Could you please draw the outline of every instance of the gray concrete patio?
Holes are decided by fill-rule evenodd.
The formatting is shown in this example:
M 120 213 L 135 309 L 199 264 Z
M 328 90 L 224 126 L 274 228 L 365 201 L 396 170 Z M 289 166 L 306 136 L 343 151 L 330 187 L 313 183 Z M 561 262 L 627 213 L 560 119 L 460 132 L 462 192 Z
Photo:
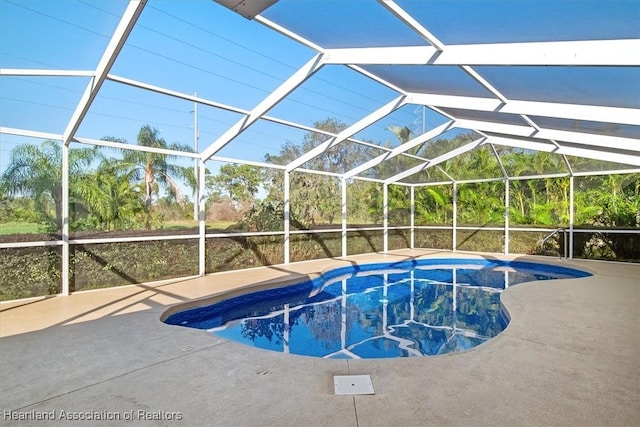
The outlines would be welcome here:
M 422 358 L 367 360 L 325 360 L 264 351 L 217 338 L 206 332 L 161 324 L 160 317 L 172 305 L 255 283 L 271 283 L 311 275 L 347 262 L 393 261 L 419 256 L 444 257 L 458 256 L 483 257 L 460 253 L 404 250 L 390 253 L 351 257 L 347 260 L 324 260 L 221 274 L 163 284 L 131 286 L 0 305 L 0 408 L 3 425 L 87 425 L 87 420 L 61 420 L 66 417 L 121 418 L 117 420 L 94 420 L 88 425 L 122 425 L 131 417 L 130 425 L 241 426 L 485 426 L 632 426 L 640 424 L 640 265 L 586 261 L 561 261 L 562 265 L 586 269 L 596 274 L 587 278 L 521 284 L 504 292 L 501 299 L 513 318 L 504 333 L 469 352 Z M 377 394 L 361 396 L 333 395 L 333 375 L 370 374 Z M 553 263 L 550 258 L 508 257 Z M 56 421 L 34 419 L 53 415 Z

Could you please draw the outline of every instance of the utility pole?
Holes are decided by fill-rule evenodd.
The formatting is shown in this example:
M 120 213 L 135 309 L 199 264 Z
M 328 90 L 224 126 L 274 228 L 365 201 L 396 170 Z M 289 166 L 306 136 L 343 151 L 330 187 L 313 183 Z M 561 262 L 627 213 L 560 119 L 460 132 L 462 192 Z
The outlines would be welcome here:
M 419 134 L 424 134 L 427 130 L 426 116 L 427 112 L 427 107 L 423 105 L 424 106 L 419 106 L 414 110 L 415 118 L 411 125 L 411 130 L 412 134 L 416 133 L 421 127 L 421 133 Z
M 194 159 L 194 172 L 195 184 L 193 206 L 194 204 L 193 216 L 194 220 L 197 221 L 199 220 L 199 199 L 200 201 L 199 187 L 198 159 Z M 199 152 L 198 143 L 199 139 L 198 120 L 198 102 L 194 100 L 194 111 L 193 109 L 194 117 L 194 152 L 197 153 Z M 193 94 L 197 99 L 197 92 Z

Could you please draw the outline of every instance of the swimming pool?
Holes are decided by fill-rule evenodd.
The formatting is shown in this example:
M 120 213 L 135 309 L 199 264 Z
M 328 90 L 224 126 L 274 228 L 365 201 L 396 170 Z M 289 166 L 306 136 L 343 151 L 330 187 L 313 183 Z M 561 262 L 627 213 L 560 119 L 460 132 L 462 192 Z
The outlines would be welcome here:
M 392 263 L 359 265 L 334 269 L 317 278 L 294 285 L 237 296 L 208 306 L 192 308 L 172 314 L 165 319 L 165 323 L 206 330 L 218 336 L 263 349 L 301 355 L 328 358 L 382 358 L 427 356 L 468 350 L 494 337 L 507 327 L 509 319 L 500 302 L 500 294 L 510 286 L 529 281 L 584 277 L 592 275 L 584 271 L 553 265 L 515 261 L 460 259 L 426 259 Z

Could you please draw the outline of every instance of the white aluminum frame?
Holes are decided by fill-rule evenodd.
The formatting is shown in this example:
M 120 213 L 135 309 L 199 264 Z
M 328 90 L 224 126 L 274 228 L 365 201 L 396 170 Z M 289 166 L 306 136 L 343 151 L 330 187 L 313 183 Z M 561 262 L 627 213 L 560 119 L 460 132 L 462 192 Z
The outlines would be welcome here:
M 0 76 L 89 78 L 89 82 L 62 134 L 0 126 L 0 133 L 11 135 L 60 141 L 62 152 L 63 227 L 61 240 L 17 243 L 0 243 L 0 249 L 62 246 L 62 295 L 69 295 L 70 245 L 154 240 L 199 239 L 199 276 L 205 275 L 206 239 L 218 237 L 284 235 L 284 264 L 290 263 L 290 236 L 298 234 L 341 232 L 342 257 L 348 254 L 348 231 L 383 231 L 384 253 L 388 251 L 389 230 L 411 230 L 411 249 L 415 246 L 415 229 L 452 229 L 452 251 L 457 251 L 457 230 L 478 230 L 457 225 L 457 190 L 459 184 L 494 181 L 505 182 L 505 227 L 486 227 L 481 230 L 504 230 L 504 253 L 509 254 L 509 231 L 537 231 L 544 230 L 512 227 L 509 222 L 509 183 L 518 180 L 570 177 L 569 255 L 573 255 L 573 233 L 595 231 L 574 229 L 574 177 L 618 173 L 640 173 L 640 138 L 545 128 L 536 123 L 536 116 L 573 120 L 640 126 L 640 109 L 605 106 L 509 99 L 472 66 L 485 66 L 640 67 L 640 39 L 560 41 L 517 43 L 491 43 L 467 45 L 446 45 L 393 0 L 379 0 L 389 13 L 425 40 L 429 45 L 326 49 L 283 26 L 260 15 L 252 19 L 308 47 L 316 54 L 252 109 L 248 110 L 109 73 L 148 0 L 130 0 L 95 70 L 15 69 L 1 68 Z M 106 239 L 69 239 L 69 145 L 73 143 L 164 154 L 194 159 L 198 164 L 198 234 Z M 85 138 L 75 135 L 105 80 L 185 100 L 239 114 L 241 118 L 200 153 L 191 153 Z M 206 233 L 205 215 L 206 203 L 204 196 L 205 164 L 209 160 L 244 164 L 284 170 L 284 209 L 283 232 Z M 337 134 L 270 116 L 266 114 L 325 65 L 340 65 L 348 67 L 397 93 L 397 97 L 361 118 Z M 318 146 L 285 166 L 218 156 L 218 152 L 250 126 L 260 120 L 326 135 L 327 139 Z M 341 223 L 338 229 L 291 231 L 290 226 L 290 175 L 293 171 L 337 177 L 341 184 Z M 457 66 L 492 94 L 492 99 L 433 93 L 417 93 L 406 90 L 363 68 L 370 64 L 398 65 Z M 407 104 L 424 105 L 451 120 L 395 148 L 383 147 L 369 142 L 352 139 L 355 134 Z M 502 170 L 503 177 L 468 180 L 457 180 L 447 174 L 451 181 L 410 184 L 399 181 L 488 143 Z M 368 169 L 399 155 L 408 156 L 405 152 L 454 127 L 476 131 L 483 137 L 433 159 L 409 156 L 424 162 L 387 179 L 379 179 L 357 176 Z M 349 228 L 347 222 L 347 185 L 352 179 L 381 183 L 383 188 L 383 224 L 377 227 Z M 563 156 L 568 172 L 522 177 L 508 176 L 494 145 L 557 153 Z M 453 222 L 451 226 L 415 226 L 415 187 L 433 185 L 453 185 Z M 343 174 L 301 168 L 304 164 L 344 140 L 381 149 L 384 153 Z M 410 226 L 389 227 L 388 186 L 392 184 L 410 187 Z M 634 166 L 626 170 L 578 172 L 571 170 L 568 155 Z M 521 125 L 455 117 L 447 109 L 500 113 L 520 116 L 525 124 Z M 613 233 L 640 233 L 633 230 L 602 230 Z

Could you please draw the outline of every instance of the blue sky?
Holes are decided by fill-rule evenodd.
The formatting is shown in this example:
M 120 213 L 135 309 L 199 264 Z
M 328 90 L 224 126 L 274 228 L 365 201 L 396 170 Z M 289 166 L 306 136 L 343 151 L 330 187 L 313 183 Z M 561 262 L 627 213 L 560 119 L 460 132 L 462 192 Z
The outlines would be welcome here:
M 256 23 L 245 19 L 210 1 L 172 2 L 150 1 L 112 69 L 113 74 L 207 98 L 249 110 L 312 57 L 314 52 Z M 122 1 L 36 1 L 3 0 L 0 4 L 0 58 L 3 68 L 42 68 L 88 70 L 94 69 L 125 6 Z M 165 140 L 193 144 L 193 103 L 174 99 L 111 82 L 106 82 L 77 134 L 84 137 L 97 138 L 112 136 L 124 138 L 133 143 L 140 125 L 148 123 L 158 128 Z M 350 124 L 395 97 L 395 93 L 344 67 L 330 66 L 323 69 L 269 114 L 308 125 L 328 117 L 335 117 Z M 2 77 L 1 124 L 5 126 L 62 133 L 88 80 L 84 78 L 54 78 Z M 304 133 L 287 128 L 275 129 L 273 125 L 261 124 L 243 134 L 235 145 L 225 149 L 224 155 L 262 161 L 265 151 L 275 152 L 287 140 L 300 140 Z M 237 114 L 199 105 L 200 149 L 211 142 L 241 117 Z M 18 137 L 3 137 L 3 164 L 12 141 L 19 141 Z M 404 116 L 396 119 L 409 124 L 417 118 L 413 111 L 404 111 Z M 393 135 L 383 130 L 388 124 L 379 124 L 375 136 L 391 139 Z
M 248 109 L 250 109 L 312 57 L 314 52 L 259 24 L 245 19 L 211 1 L 149 1 L 111 73 L 129 78 Z M 550 39 L 640 37 L 640 3 L 636 0 L 608 1 L 574 0 L 510 1 L 435 1 L 399 0 L 399 4 L 411 12 L 445 43 L 542 41 Z M 0 0 L 0 65 L 4 68 L 40 68 L 94 70 L 127 3 L 119 0 Z M 372 0 L 281 0 L 264 14 L 328 46 L 349 46 L 369 39 L 369 44 L 404 42 L 408 44 L 423 43 L 416 35 L 401 28 L 396 19 Z M 193 145 L 194 104 L 106 81 L 77 135 L 97 139 L 110 135 L 135 143 L 136 133 L 144 123 L 156 127 L 167 141 Z M 343 66 L 326 66 L 268 114 L 307 125 L 333 116 L 349 125 L 397 96 L 394 92 Z M 578 78 L 568 70 L 534 67 L 485 68 L 487 78 L 504 84 L 508 95 L 516 99 L 535 96 L 543 100 L 555 100 L 571 93 L 573 102 L 605 98 L 615 92 L 620 103 L 640 103 L 640 81 L 637 69 L 611 69 L 607 80 L 602 78 L 601 69 L 580 69 Z M 89 79 L 83 78 L 33 78 L 1 77 L 0 82 L 0 125 L 62 134 Z M 276 153 L 285 140 L 300 141 L 305 132 L 258 122 L 219 154 L 261 162 L 266 152 Z M 200 149 L 208 145 L 240 118 L 237 114 L 199 106 Z M 395 139 L 386 128 L 390 125 L 420 125 L 421 112 L 409 105 L 356 136 L 381 142 Z M 478 91 L 463 73 L 442 69 L 429 71 L 429 86 L 440 86 L 445 83 L 460 90 Z M 4 169 L 10 149 L 29 139 L 3 135 L 0 140 L 0 170 Z M 427 113 L 428 129 L 444 121 L 435 113 Z M 408 79 L 423 73 L 423 69 L 407 70 Z

